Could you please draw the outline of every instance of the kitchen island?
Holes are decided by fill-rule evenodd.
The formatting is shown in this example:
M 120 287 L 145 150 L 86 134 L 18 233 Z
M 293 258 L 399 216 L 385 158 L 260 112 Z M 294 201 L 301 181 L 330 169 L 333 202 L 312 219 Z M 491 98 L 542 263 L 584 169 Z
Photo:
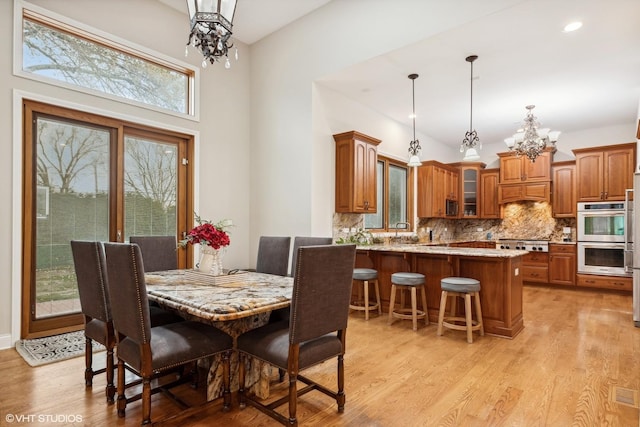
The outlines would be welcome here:
M 388 312 L 391 286 L 391 275 L 396 272 L 405 271 L 421 273 L 425 275 L 429 321 L 437 323 L 441 293 L 440 280 L 445 277 L 454 276 L 469 277 L 479 280 L 481 284 L 481 300 L 485 333 L 513 339 L 523 328 L 521 258 L 529 252 L 521 250 L 508 250 L 481 248 L 471 248 L 417 244 L 399 244 L 395 245 L 381 245 L 357 246 L 356 267 L 377 269 L 383 310 Z

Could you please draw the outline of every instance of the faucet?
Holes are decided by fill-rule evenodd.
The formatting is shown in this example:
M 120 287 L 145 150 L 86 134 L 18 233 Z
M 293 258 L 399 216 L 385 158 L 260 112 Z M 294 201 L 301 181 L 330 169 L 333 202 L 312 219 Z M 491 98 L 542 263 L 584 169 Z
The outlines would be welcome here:
M 397 222 L 395 225 L 396 232 L 395 236 L 397 239 L 398 235 L 398 225 L 406 225 L 408 230 L 408 228 L 412 225 L 408 222 Z

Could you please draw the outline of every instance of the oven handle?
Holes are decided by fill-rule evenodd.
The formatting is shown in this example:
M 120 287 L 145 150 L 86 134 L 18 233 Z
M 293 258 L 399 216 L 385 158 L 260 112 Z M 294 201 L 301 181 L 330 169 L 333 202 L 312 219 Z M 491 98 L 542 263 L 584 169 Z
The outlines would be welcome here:
M 624 269 L 625 273 L 633 273 L 633 244 L 630 240 L 632 233 L 631 226 L 632 228 L 632 220 L 630 221 L 631 210 L 631 206 L 630 195 L 635 190 L 631 189 L 625 189 L 624 227 Z

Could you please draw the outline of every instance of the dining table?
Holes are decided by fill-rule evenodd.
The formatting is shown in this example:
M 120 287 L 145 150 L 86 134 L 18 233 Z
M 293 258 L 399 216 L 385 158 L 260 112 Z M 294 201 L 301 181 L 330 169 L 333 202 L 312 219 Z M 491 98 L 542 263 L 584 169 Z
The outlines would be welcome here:
M 215 276 L 195 269 L 180 269 L 145 273 L 145 277 L 148 299 L 163 308 L 175 311 L 184 318 L 213 325 L 232 336 L 235 340 L 240 334 L 268 323 L 271 311 L 289 307 L 293 288 L 293 278 L 247 271 L 239 271 L 233 274 Z M 274 375 L 274 367 L 254 358 L 248 367 L 245 388 L 262 398 L 269 397 L 269 384 Z M 215 358 L 208 366 L 207 391 L 207 399 L 212 400 L 222 395 L 222 383 L 223 373 L 219 358 Z M 231 358 L 232 390 L 238 390 L 237 366 L 238 360 L 235 351 Z

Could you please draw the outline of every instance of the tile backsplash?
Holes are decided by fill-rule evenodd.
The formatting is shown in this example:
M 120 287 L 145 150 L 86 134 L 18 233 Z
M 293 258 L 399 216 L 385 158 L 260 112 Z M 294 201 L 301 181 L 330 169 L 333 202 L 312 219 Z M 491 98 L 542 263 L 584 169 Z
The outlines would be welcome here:
M 504 205 L 503 219 L 457 219 L 419 218 L 417 226 L 417 240 L 424 242 L 429 241 L 429 230 L 432 230 L 433 240 L 443 242 L 451 240 L 483 240 L 516 239 L 541 240 L 562 241 L 562 232 L 564 227 L 569 227 L 572 232 L 570 237 L 572 242 L 576 240 L 576 218 L 553 218 L 551 204 L 544 202 L 518 202 Z M 334 213 L 333 222 L 333 234 L 334 240 L 346 236 L 358 229 L 364 227 L 364 216 L 359 214 L 344 214 Z M 375 237 L 383 239 L 395 235 L 395 231 L 390 233 L 373 233 Z M 400 231 L 399 234 L 407 235 L 407 232 Z

